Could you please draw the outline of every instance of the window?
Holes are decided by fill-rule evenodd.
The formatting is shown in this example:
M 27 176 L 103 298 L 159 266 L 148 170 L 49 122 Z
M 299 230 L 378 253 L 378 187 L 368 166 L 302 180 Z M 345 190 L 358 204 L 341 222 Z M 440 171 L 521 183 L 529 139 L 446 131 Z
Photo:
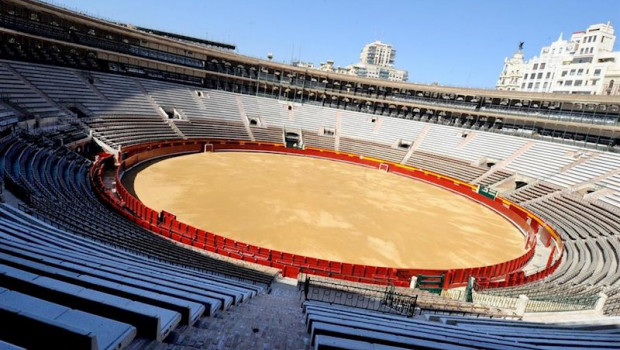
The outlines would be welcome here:
M 583 73 L 583 69 L 578 69 L 577 74 L 578 75 L 582 75 Z
M 557 85 L 562 86 L 563 85 L 563 81 L 562 80 L 558 80 L 560 81 L 557 81 Z
M 565 82 L 565 86 L 572 86 L 572 82 L 573 82 L 572 80 L 568 80 Z
M 546 65 L 546 63 L 541 63 L 540 65 L 540 69 L 544 69 Z
M 575 69 L 571 69 L 570 72 L 571 73 L 568 75 L 573 76 L 575 75 L 575 73 L 576 70 Z
M 541 79 L 543 75 L 543 74 L 542 72 L 538 73 L 537 78 L 537 79 Z
M 537 70 L 538 68 L 538 64 L 534 64 L 533 69 L 533 70 Z
M 534 86 L 535 89 L 539 89 L 540 85 L 539 81 L 538 83 L 537 81 Z
M 533 84 L 531 81 L 528 85 L 528 89 L 531 89 L 533 85 Z
M 521 88 L 522 89 L 524 89 L 526 84 L 524 83 L 522 83 Z
M 549 79 L 551 76 L 551 72 L 547 72 L 546 77 L 546 79 Z
M 524 74 L 524 80 L 528 78 L 528 74 L 526 74 L 528 73 Z
M 581 86 L 582 84 L 582 80 L 576 80 L 574 86 Z
M 567 75 L 567 71 L 565 70 L 566 71 L 562 71 L 561 76 L 561 77 L 565 77 Z
M 547 81 L 546 83 L 545 81 L 543 84 L 543 89 L 546 89 L 548 85 Z
M 601 73 L 601 69 L 595 69 L 594 72 L 594 76 L 599 76 Z

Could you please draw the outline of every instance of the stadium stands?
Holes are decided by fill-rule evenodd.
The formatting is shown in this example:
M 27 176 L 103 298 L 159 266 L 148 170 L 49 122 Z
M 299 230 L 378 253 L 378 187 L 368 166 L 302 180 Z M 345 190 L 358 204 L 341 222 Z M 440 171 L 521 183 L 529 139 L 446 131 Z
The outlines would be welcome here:
M 283 67 L 230 52 L 202 51 L 197 46 L 213 46 L 200 40 L 108 22 L 65 11 L 60 24 L 48 21 L 58 9 L 44 3 L 10 0 L 11 6 L 47 6 L 45 16 L 22 17 L 36 12 L 7 10 L 0 14 L 0 185 L 0 198 L 11 204 L 0 204 L 0 348 L 148 348 L 167 349 L 210 347 L 214 348 L 393 349 L 399 348 L 452 349 L 619 349 L 620 333 L 616 324 L 545 324 L 484 318 L 513 316 L 513 312 L 450 299 L 413 289 L 406 289 L 417 298 L 417 314 L 412 318 L 308 300 L 303 304 L 305 324 L 299 311 L 299 295 L 289 286 L 275 282 L 275 270 L 190 249 L 141 227 L 100 201 L 89 174 L 99 146 L 109 153 L 152 141 L 215 139 L 283 143 L 287 132 L 297 133 L 306 148 L 320 148 L 412 166 L 474 184 L 487 185 L 540 216 L 560 233 L 564 249 L 560 266 L 549 277 L 524 285 L 476 290 L 481 296 L 515 299 L 524 293 L 532 300 L 551 303 L 587 300 L 589 304 L 603 293 L 608 297 L 601 309 L 605 315 L 620 316 L 620 155 L 618 151 L 618 101 L 586 96 L 572 98 L 531 95 L 526 109 L 522 97 L 498 92 L 415 85 L 397 88 L 366 79 L 355 83 L 300 71 L 285 76 Z M 171 50 L 168 39 L 195 52 L 192 58 Z M 546 256 L 538 256 L 523 271 L 529 273 L 545 263 Z M 92 22 L 95 30 L 81 24 L 69 29 L 74 17 L 82 17 L 82 23 Z M 107 173 L 105 186 L 114 191 L 113 175 Z M 376 291 L 385 287 L 365 286 Z
M 573 298 L 596 295 L 600 292 L 612 292 L 620 288 L 619 257 L 620 246 L 618 236 L 620 229 L 620 220 L 616 209 L 604 203 L 591 203 L 575 195 L 563 194 L 557 191 L 557 195 L 540 200 L 535 200 L 525 205 L 530 209 L 536 212 L 555 226 L 564 239 L 566 252 L 565 260 L 558 270 L 546 280 L 523 286 L 503 289 L 496 289 L 485 291 L 485 293 L 497 295 L 517 296 L 523 294 L 533 297 L 551 299 L 563 296 Z M 605 312 L 617 314 L 612 307 L 606 307 Z
M 620 332 L 615 325 L 570 325 L 529 323 L 509 320 L 487 319 L 451 316 L 428 315 L 423 319 L 414 319 L 388 314 L 314 301 L 306 301 L 303 305 L 307 328 L 315 349 L 487 349 L 616 349 L 620 338 Z
M 0 285 L 3 289 L 3 310 L 8 313 L 4 319 L 9 325 L 16 315 L 28 315 L 23 322 L 45 322 L 56 327 L 54 319 L 65 327 L 75 328 L 77 333 L 82 329 L 111 338 L 126 344 L 136 335 L 161 341 L 181 323 L 191 325 L 203 315 L 212 315 L 248 300 L 265 290 L 263 286 L 223 277 L 198 270 L 185 268 L 138 255 L 55 228 L 7 205 L 0 205 Z M 57 313 L 47 313 L 57 307 Z M 10 342 L 12 337 L 3 332 L 7 337 Z M 28 307 L 23 310 L 14 307 Z M 25 341 L 24 346 L 32 345 Z
M 202 269 L 207 268 L 215 272 L 268 284 L 272 282 L 273 276 L 238 267 L 204 255 L 186 250 L 162 238 L 154 236 L 147 231 L 128 222 L 99 202 L 91 188 L 88 178 L 89 162 L 80 156 L 63 148 L 57 151 L 42 147 L 42 141 L 38 143 L 39 147 L 20 138 L 15 138 L 6 149 L 3 159 L 5 178 L 11 179 L 13 183 L 22 185 L 25 189 L 23 199 L 40 215 L 56 224 L 78 233 L 117 245 L 137 252 L 184 265 Z
M 370 117 L 366 114 L 307 105 L 295 105 L 289 110 L 286 103 L 267 98 L 233 94 L 221 91 L 201 90 L 200 94 L 187 87 L 168 83 L 160 84 L 148 80 L 97 73 L 94 86 L 101 82 L 101 87 L 83 103 L 86 107 L 95 105 L 96 98 L 116 109 L 118 99 L 143 102 L 139 104 L 121 104 L 123 111 L 136 111 L 136 115 L 107 115 L 103 113 L 85 120 L 96 136 L 113 147 L 155 140 L 181 137 L 156 109 L 160 106 L 165 109 L 175 108 L 180 116 L 171 120 L 184 137 L 204 137 L 245 140 L 251 139 L 251 135 L 259 140 L 281 142 L 283 130 L 290 128 L 303 131 L 303 137 L 308 146 L 315 145 L 397 162 L 405 161 L 410 165 L 448 175 L 467 182 L 483 177 L 482 183 L 492 185 L 519 173 L 540 180 L 510 193 L 507 197 L 526 204 L 532 203 L 528 207 L 538 213 L 557 226 L 562 224 L 562 217 L 547 211 L 562 204 L 552 197 L 578 184 L 590 183 L 601 184 L 610 189 L 617 183 L 614 165 L 620 158 L 613 154 L 584 153 L 575 147 L 527 141 L 514 137 L 437 125 L 429 125 L 421 122 L 383 117 Z M 48 67 L 18 63 L 4 63 L 15 66 L 14 71 L 27 73 L 39 69 L 54 70 Z M 564 230 L 562 234 L 570 240 L 588 234 L 581 224 L 574 224 L 577 230 Z M 473 165 L 482 161 L 504 162 L 503 169 Z M 55 74 L 75 77 L 82 75 L 78 70 L 62 69 Z M 25 181 L 26 187 L 34 191 L 45 186 Z M 325 128 L 337 131 L 333 137 L 318 134 Z M 607 224 L 604 228 L 613 234 L 619 231 L 617 226 Z M 567 246 L 568 255 L 575 256 L 573 243 L 569 242 Z M 608 202 L 614 199 L 613 191 L 600 199 Z M 595 258 L 604 256 L 603 252 L 585 255 L 583 251 L 584 256 Z M 574 216 L 589 219 L 586 212 L 578 212 Z M 48 214 L 57 210 L 48 205 L 44 207 Z M 113 85 L 115 89 L 103 88 L 103 81 Z M 589 165 L 592 170 L 579 172 L 581 168 Z M 88 85 L 73 84 L 83 87 L 88 97 Z M 403 148 L 398 146 L 401 140 L 408 141 Z M 39 91 L 51 91 L 44 84 Z M 409 134 L 401 134 L 398 130 L 411 130 Z M 587 266 L 602 268 L 599 262 Z M 249 125 L 251 120 L 257 120 L 259 125 Z M 592 154 L 587 159 L 574 156 Z M 133 87 L 116 90 L 120 85 Z M 494 147 L 499 140 L 503 141 L 500 147 Z M 594 201 L 591 207 L 597 208 L 596 204 L 602 202 Z M 32 150 L 28 149 L 24 156 L 29 156 Z M 80 219 L 76 219 L 72 225 L 77 226 Z M 100 95 L 109 96 L 105 101 Z M 189 101 L 186 107 L 181 101 Z M 431 127 L 424 131 L 425 124 Z M 38 159 L 46 152 L 40 152 Z M 543 202 L 536 202 L 543 196 Z M 611 278 L 599 280 L 608 282 Z

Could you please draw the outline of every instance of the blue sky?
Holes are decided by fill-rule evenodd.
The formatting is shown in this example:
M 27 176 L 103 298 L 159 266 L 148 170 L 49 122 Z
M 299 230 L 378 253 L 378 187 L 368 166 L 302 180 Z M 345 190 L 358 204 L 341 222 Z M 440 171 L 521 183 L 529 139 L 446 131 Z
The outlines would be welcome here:
M 341 66 L 357 62 L 361 48 L 367 43 L 377 40 L 392 44 L 397 50 L 395 66 L 409 70 L 410 81 L 467 87 L 493 88 L 503 65 L 504 58 L 513 54 L 520 40 L 525 42 L 524 51 L 526 58 L 537 55 L 542 47 L 557 39 L 561 31 L 567 39 L 573 31 L 584 30 L 591 24 L 611 21 L 620 37 L 620 0 L 523 0 L 517 1 L 485 0 L 317 0 L 313 1 L 251 0 L 200 1 L 190 0 L 54 0 L 55 4 L 111 20 L 235 44 L 239 53 L 264 58 L 268 52 L 272 52 L 276 61 L 289 63 L 292 57 L 316 64 L 331 59 Z M 620 46 L 617 39 L 615 50 Z

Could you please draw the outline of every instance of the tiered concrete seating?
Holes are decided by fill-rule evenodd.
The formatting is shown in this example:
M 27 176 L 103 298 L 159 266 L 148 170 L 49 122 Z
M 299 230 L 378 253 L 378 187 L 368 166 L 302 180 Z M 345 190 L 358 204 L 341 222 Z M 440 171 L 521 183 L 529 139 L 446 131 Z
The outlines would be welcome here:
M 64 348 L 95 349 L 116 349 L 121 348 L 129 344 L 136 334 L 136 329 L 131 325 L 77 310 L 61 305 L 0 287 L 0 313 L 4 322 L 0 334 L 2 338 L 28 348 L 60 347 Z M 24 331 L 28 329 L 36 330 L 36 334 Z
M 558 348 L 591 349 L 595 348 L 614 349 L 620 339 L 620 333 L 614 326 L 602 327 L 582 325 L 565 326 L 551 324 L 543 325 L 517 321 L 449 316 L 428 316 L 423 319 L 413 319 L 350 307 L 311 301 L 306 301 L 303 306 L 306 317 L 306 324 L 315 349 L 392 349 L 399 348 L 422 349 L 541 349 Z
M 242 121 L 235 97 L 235 94 L 216 90 L 204 90 L 204 93 L 201 99 L 205 107 L 204 117 L 209 119 L 226 121 L 234 123 L 238 123 Z
M 412 166 L 433 171 L 442 174 L 450 176 L 468 182 L 472 181 L 485 173 L 488 169 L 472 166 L 469 162 L 438 154 L 435 154 L 422 151 L 414 151 L 412 155 L 408 160 L 406 164 Z
M 294 120 L 302 130 L 312 133 L 317 133 L 322 128 L 326 128 L 335 130 L 337 125 L 337 119 L 336 115 L 338 111 L 330 108 L 303 104 L 303 106 L 299 106 L 297 105 L 293 106 L 293 114 Z
M 109 115 L 91 118 L 85 122 L 95 130 L 95 135 L 110 146 L 115 147 L 141 143 L 158 140 L 178 139 L 179 137 L 169 125 L 165 123 L 163 119 L 156 114 L 149 115 L 137 115 L 133 116 L 123 115 Z
M 589 151 L 587 160 L 565 171 L 560 172 L 549 178 L 547 181 L 564 187 L 568 187 L 583 183 L 606 173 L 620 168 L 620 156 L 616 154 L 611 153 L 593 154 Z
M 284 142 L 284 130 L 280 128 L 276 127 L 266 127 L 250 126 L 251 131 L 255 141 L 262 141 L 267 142 L 280 143 Z
M 200 118 L 204 117 L 205 113 L 204 109 L 199 100 L 200 98 L 189 87 L 183 85 L 143 79 L 138 79 L 137 83 L 143 86 L 145 90 L 159 106 L 166 108 L 173 108 L 181 112 L 183 116 L 191 120 L 194 118 Z
M 506 169 L 535 178 L 544 179 L 560 171 L 562 167 L 566 166 L 575 160 L 569 153 L 575 149 L 572 147 L 543 142 L 539 142 L 508 164 Z
M 523 187 L 509 194 L 506 198 L 507 198 L 518 203 L 520 203 L 535 199 L 555 192 L 561 191 L 562 189 L 554 185 L 541 181 Z
M 496 160 L 502 160 L 507 158 L 525 144 L 527 140 L 521 138 L 477 131 L 470 132 L 471 141 L 465 140 L 463 144 L 458 146 L 451 152 L 451 156 L 472 161 L 477 161 L 483 158 L 488 158 Z
M 9 125 L 17 122 L 18 120 L 17 116 L 13 110 L 11 110 L 0 102 L 0 127 L 8 126 Z
M 480 184 L 489 186 L 500 182 L 513 175 L 512 173 L 501 170 L 495 170 L 491 169 L 491 174 L 479 182 Z
M 36 115 L 43 117 L 55 117 L 65 114 L 59 108 L 48 100 L 42 95 L 24 82 L 20 77 L 15 75 L 11 70 L 5 60 L 0 63 L 0 89 L 2 93 L 10 102 L 14 106 L 18 107 L 26 113 Z
M 253 96 L 230 94 L 234 97 L 237 97 L 241 99 L 242 105 L 246 115 L 250 119 L 259 119 L 263 127 L 276 128 L 290 127 L 299 129 L 299 123 L 292 118 L 293 114 L 292 110 L 289 112 L 288 104 L 274 99 Z M 222 96 L 222 94 L 230 95 L 229 93 L 221 92 L 211 92 L 208 94 L 214 97 Z
M 0 287 L 40 299 L 46 303 L 56 303 L 75 309 L 87 320 L 90 314 L 132 325 L 133 332 L 130 338 L 123 340 L 124 345 L 134 337 L 136 329 L 138 336 L 161 341 L 181 323 L 191 325 L 203 315 L 211 315 L 238 304 L 262 291 L 263 287 L 212 275 L 140 256 L 57 229 L 7 205 L 0 205 Z M 15 316 L 9 315 L 5 320 L 11 320 Z M 78 328 L 84 328 L 79 324 L 72 324 Z
M 319 135 L 309 132 L 303 132 L 303 141 L 306 146 L 324 149 L 333 150 L 335 149 L 335 137 L 325 136 Z
M 396 148 L 383 144 L 379 144 L 367 141 L 340 137 L 340 145 L 339 150 L 345 152 L 357 154 L 390 161 L 396 163 L 400 163 L 409 150 L 405 149 Z
M 190 121 L 175 120 L 174 122 L 176 126 L 186 137 L 227 139 L 236 140 L 249 140 L 250 138 L 245 127 L 240 120 L 235 122 L 217 119 L 203 118 L 195 118 Z
M 462 134 L 463 136 L 464 129 L 438 125 L 433 125 L 429 130 L 426 136 L 420 145 L 418 150 L 436 154 L 450 155 L 463 140 Z
M 414 143 L 420 137 L 419 147 L 408 160 L 407 164 L 434 171 L 466 181 L 473 181 L 490 170 L 472 165 L 485 158 L 499 161 L 514 157 L 481 181 L 484 185 L 497 183 L 514 173 L 545 180 L 525 187 L 511 194 L 510 198 L 521 203 L 532 201 L 528 206 L 559 228 L 567 243 L 565 262 L 545 283 L 540 283 L 541 293 L 554 293 L 562 288 L 549 288 L 578 282 L 567 291 L 590 295 L 617 282 L 617 219 L 620 202 L 620 176 L 613 171 L 618 165 L 618 157 L 607 153 L 593 154 L 585 161 L 578 156 L 580 148 L 423 122 L 305 104 L 301 105 L 250 95 L 242 95 L 214 90 L 202 90 L 200 96 L 190 87 L 101 73 L 89 73 L 90 81 L 79 71 L 3 61 L 0 65 L 0 75 L 13 104 L 27 112 L 44 105 L 59 111 L 49 100 L 64 104 L 68 99 L 80 103 L 95 116 L 86 121 L 98 137 L 114 147 L 146 141 L 185 137 L 206 137 L 243 140 L 251 139 L 248 128 L 256 141 L 282 142 L 282 130 L 289 128 L 302 131 L 305 145 L 344 151 L 399 162 L 409 153 L 404 147 L 398 148 L 398 140 Z M 218 272 L 241 278 L 254 275 L 247 271 L 237 274 L 236 268 L 215 262 L 193 253 L 183 254 L 158 238 L 145 239 L 147 232 L 132 225 L 102 206 L 92 192 L 86 174 L 89 164 L 66 150 L 59 151 L 21 141 L 8 147 L 2 159 L 9 159 L 8 166 L 2 166 L 33 201 L 33 209 L 40 215 L 64 227 L 118 245 L 194 267 L 205 266 Z M 593 202 L 583 202 L 574 196 L 554 195 L 541 201 L 535 199 L 587 181 L 593 182 L 605 191 Z M 178 108 L 184 119 L 171 122 L 183 133 L 179 135 L 158 113 L 158 106 Z M 244 114 L 251 118 L 259 118 L 262 126 L 246 125 Z M 335 129 L 335 137 L 322 136 L 321 128 Z M 522 153 L 518 150 L 529 142 L 534 145 Z M 51 83 L 39 75 L 52 76 L 57 83 Z M 32 89 L 23 79 L 34 85 L 39 91 Z M 162 252 L 172 248 L 172 255 Z M 425 134 L 423 140 L 419 135 L 426 128 Z M 13 97 L 25 98 L 16 102 Z
M 71 123 L 69 124 L 61 124 L 54 130 L 46 133 L 46 138 L 50 139 L 60 145 L 68 145 L 74 142 L 82 140 L 88 137 L 87 131 L 78 123 Z
M 73 69 L 46 66 L 42 65 L 26 63 L 10 62 L 11 65 L 21 76 L 29 81 L 53 100 L 58 103 L 82 103 L 85 105 L 93 106 L 99 104 L 100 98 L 89 86 L 86 79 L 78 76 L 79 72 Z
M 30 204 L 40 215 L 67 229 L 140 253 L 203 270 L 247 280 L 268 284 L 274 279 L 271 275 L 235 265 L 183 248 L 149 232 L 128 221 L 102 205 L 92 191 L 88 177 L 88 163 L 75 154 L 51 150 L 48 155 L 49 159 L 44 166 L 40 163 L 35 164 L 29 161 L 37 148 L 21 140 L 16 140 L 13 147 L 8 151 L 4 160 L 7 172 L 14 178 L 21 178 L 23 183 L 34 195 Z M 25 165 L 32 163 L 33 167 L 29 168 Z M 48 177 L 47 169 L 53 173 Z
M 100 99 L 99 101 L 91 103 L 85 103 L 85 106 L 96 115 L 118 115 L 141 116 L 151 116 L 158 115 L 155 107 L 132 78 L 118 75 L 99 73 L 92 73 L 93 85 L 107 100 Z
M 612 176 L 605 178 L 597 182 L 597 185 L 603 186 L 608 189 L 612 190 L 613 192 L 601 197 L 600 196 L 600 200 L 610 204 L 616 207 L 616 208 L 620 208 L 620 173 Z
M 97 314 L 112 319 L 116 319 L 124 323 L 137 325 L 139 334 L 161 340 L 178 324 L 181 318 L 180 314 L 163 308 L 135 301 L 125 298 L 102 292 L 41 275 L 34 274 L 29 272 L 4 265 L 0 265 L 1 281 L 2 285 L 42 299 L 52 300 L 93 314 Z
M 565 254 L 564 261 L 555 273 L 545 280 L 524 286 L 484 291 L 488 293 L 517 297 L 520 293 L 539 298 L 552 298 L 560 296 L 575 297 L 594 297 L 601 291 L 617 289 L 620 285 L 620 262 L 618 238 L 620 234 L 620 217 L 604 208 L 605 204 L 588 202 L 578 196 L 562 194 L 526 204 L 527 208 L 533 211 L 555 227 L 565 241 Z

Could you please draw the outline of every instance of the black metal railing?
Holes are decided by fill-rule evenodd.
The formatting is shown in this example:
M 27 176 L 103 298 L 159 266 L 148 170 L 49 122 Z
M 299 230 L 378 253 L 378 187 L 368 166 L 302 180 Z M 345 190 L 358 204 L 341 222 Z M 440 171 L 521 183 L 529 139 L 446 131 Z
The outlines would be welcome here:
M 387 286 L 385 290 L 364 288 L 354 285 L 342 283 L 330 282 L 322 280 L 314 280 L 307 276 L 299 284 L 300 288 L 303 292 L 305 300 L 318 301 L 364 309 L 386 313 L 390 313 L 412 317 L 414 314 L 416 306 L 417 296 L 413 295 L 407 295 L 396 293 L 394 286 Z

